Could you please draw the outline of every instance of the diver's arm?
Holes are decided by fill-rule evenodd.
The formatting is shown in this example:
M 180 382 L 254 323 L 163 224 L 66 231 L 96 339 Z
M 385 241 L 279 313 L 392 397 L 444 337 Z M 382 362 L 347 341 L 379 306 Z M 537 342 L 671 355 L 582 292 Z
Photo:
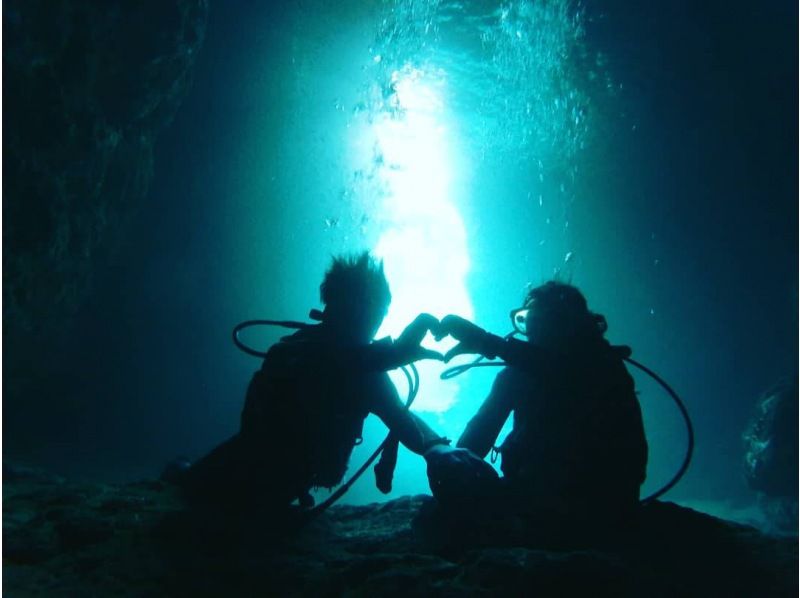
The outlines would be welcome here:
M 363 372 L 382 372 L 392 370 L 417 360 L 416 355 L 411 355 L 388 336 L 370 344 L 351 347 L 342 347 L 334 359 L 347 361 L 351 367 Z
M 363 353 L 361 358 L 366 366 L 372 371 L 385 371 L 403 366 L 422 359 L 433 359 L 442 360 L 443 356 L 438 352 L 421 346 L 422 341 L 429 331 L 438 331 L 439 321 L 433 316 L 422 312 L 408 325 L 396 340 L 386 339 L 368 345 L 369 349 Z
M 502 372 L 496 379 L 491 391 L 477 413 L 468 423 L 465 430 L 457 442 L 457 447 L 469 449 L 481 458 L 485 458 L 494 444 L 500 431 L 512 410 L 512 395 L 509 388 L 505 372 Z
M 342 344 L 326 341 L 312 340 L 295 343 L 279 343 L 276 347 L 283 349 L 286 355 L 279 360 L 272 362 L 265 360 L 263 369 L 284 373 L 289 372 L 295 375 L 299 375 L 310 367 L 332 371 L 361 373 L 374 373 L 390 371 L 412 362 L 420 358 L 403 350 L 389 337 L 367 344 Z
M 408 411 L 401 401 L 394 386 L 388 376 L 381 376 L 380 388 L 376 392 L 372 402 L 372 412 L 379 417 L 397 439 L 410 450 L 418 454 L 422 454 L 433 445 L 445 442 L 443 438 L 437 434 L 417 415 Z
M 422 359 L 430 359 L 443 360 L 443 355 L 420 345 L 427 332 L 437 329 L 439 321 L 430 314 L 421 313 L 410 323 L 395 341 L 388 337 L 368 344 L 346 345 L 333 342 L 323 343 L 311 343 L 317 363 L 321 363 L 334 368 L 362 372 L 380 372 L 395 369 Z
M 392 370 L 422 358 L 441 358 L 436 354 L 420 356 L 411 353 L 408 349 L 399 346 L 391 338 L 387 337 L 368 345 L 352 346 L 328 346 L 320 349 L 325 352 L 323 361 L 344 369 L 352 369 L 364 372 L 378 372 Z M 484 331 L 485 336 L 480 348 L 470 352 L 478 353 L 489 359 L 500 358 L 509 365 L 534 375 L 549 371 L 553 366 L 553 356 L 549 351 L 532 343 L 511 338 L 506 339 Z
M 548 371 L 552 367 L 553 359 L 548 351 L 534 344 L 517 340 L 513 338 L 504 338 L 490 333 L 471 322 L 458 316 L 448 315 L 442 321 L 436 335 L 438 340 L 448 334 L 457 340 L 458 344 L 445 355 L 445 361 L 449 361 L 454 356 L 466 353 L 477 353 L 487 358 L 492 359 L 499 357 L 508 364 L 533 375 Z
M 504 339 L 495 335 L 487 333 L 491 337 L 492 349 L 496 356 L 508 364 L 529 374 L 535 375 L 550 370 L 553 365 L 553 356 L 549 351 L 533 343 L 512 338 Z

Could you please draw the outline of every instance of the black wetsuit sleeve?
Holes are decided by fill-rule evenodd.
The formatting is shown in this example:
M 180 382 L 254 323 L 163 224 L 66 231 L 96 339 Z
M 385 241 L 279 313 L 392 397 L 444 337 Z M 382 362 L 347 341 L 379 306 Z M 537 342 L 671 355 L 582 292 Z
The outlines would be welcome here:
M 330 356 L 332 360 L 340 361 L 342 367 L 351 367 L 363 372 L 383 372 L 398 368 L 404 364 L 400 358 L 391 338 L 387 337 L 367 345 L 345 346 L 336 350 L 336 356 Z
M 481 406 L 476 414 L 468 423 L 465 430 L 457 442 L 457 448 L 467 448 L 482 458 L 486 456 L 496 440 L 499 433 L 513 408 L 513 391 L 511 387 L 511 374 L 507 371 L 503 371 L 496 378 L 490 393 Z
M 554 367 L 554 360 L 550 352 L 534 344 L 512 338 L 504 339 L 495 335 L 490 335 L 493 337 L 490 342 L 491 352 L 511 366 L 534 376 L 546 374 Z
M 306 341 L 295 343 L 284 343 L 284 349 L 285 357 L 274 361 L 284 372 L 311 366 L 340 371 L 354 371 L 363 373 L 388 371 L 404 365 L 391 339 L 387 337 L 369 344 L 359 345 L 344 345 L 312 341 Z

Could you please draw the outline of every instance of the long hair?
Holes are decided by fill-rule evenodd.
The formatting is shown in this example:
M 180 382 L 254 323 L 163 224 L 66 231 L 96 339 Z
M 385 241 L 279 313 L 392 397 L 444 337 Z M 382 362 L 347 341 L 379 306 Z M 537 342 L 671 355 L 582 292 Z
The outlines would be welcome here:
M 531 307 L 535 304 L 545 307 L 546 311 L 560 318 L 567 318 L 576 322 L 580 331 L 585 334 L 603 336 L 607 330 L 607 322 L 603 315 L 594 313 L 589 310 L 586 299 L 577 287 L 557 280 L 551 280 L 537 287 L 532 288 L 526 294 L 524 302 L 525 307 Z

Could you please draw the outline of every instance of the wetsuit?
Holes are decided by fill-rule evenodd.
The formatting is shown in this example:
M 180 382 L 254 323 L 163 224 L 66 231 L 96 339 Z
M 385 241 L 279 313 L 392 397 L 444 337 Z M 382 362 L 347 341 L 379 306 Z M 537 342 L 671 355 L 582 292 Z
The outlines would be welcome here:
M 489 395 L 458 441 L 458 446 L 469 449 L 484 458 L 492 447 L 508 416 L 514 414 L 513 430 L 500 448 L 504 487 L 509 499 L 520 509 L 569 511 L 584 510 L 625 510 L 637 504 L 640 485 L 644 482 L 648 451 L 639 404 L 635 394 L 633 381 L 621 359 L 621 354 L 601 338 L 578 346 L 560 357 L 534 345 L 517 341 L 507 342 L 500 355 L 511 365 L 498 375 Z
M 334 487 L 343 479 L 353 447 L 360 441 L 364 419 L 370 412 L 378 415 L 404 444 L 421 453 L 429 437 L 437 438 L 424 423 L 404 409 L 393 384 L 385 371 L 394 367 L 390 342 L 356 346 L 343 346 L 330 337 L 321 325 L 301 330 L 273 345 L 249 385 L 242 414 L 240 432 L 217 448 L 191 468 L 183 485 L 190 500 L 240 507 L 263 505 L 285 505 L 297 498 L 305 499 L 313 487 Z
M 492 337 L 485 354 L 500 357 L 510 365 L 498 375 L 489 395 L 467 426 L 456 446 L 485 459 L 509 415 L 514 414 L 513 430 L 500 448 L 502 479 L 475 464 L 465 467 L 465 457 L 444 451 L 429 461 L 429 476 L 433 491 L 448 517 L 489 526 L 495 518 L 523 516 L 536 532 L 557 537 L 595 533 L 599 527 L 614 526 L 638 507 L 639 489 L 645 477 L 648 450 L 633 381 L 621 359 L 630 349 L 612 347 L 602 338 L 586 339 L 560 355 L 528 342 Z

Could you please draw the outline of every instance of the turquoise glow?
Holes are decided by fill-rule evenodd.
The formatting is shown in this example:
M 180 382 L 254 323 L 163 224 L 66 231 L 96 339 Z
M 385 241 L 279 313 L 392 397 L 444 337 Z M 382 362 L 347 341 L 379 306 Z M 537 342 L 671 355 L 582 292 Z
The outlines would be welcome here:
M 378 336 L 396 336 L 422 311 L 438 317 L 455 312 L 498 334 L 508 332 L 508 310 L 518 305 L 526 283 L 552 274 L 554 264 L 564 266 L 564 255 L 573 251 L 568 235 L 570 181 L 574 180 L 573 164 L 587 134 L 586 97 L 571 65 L 581 41 L 581 15 L 568 7 L 568 2 L 542 3 L 522 1 L 505 8 L 423 0 L 390 0 L 351 22 L 351 32 L 327 38 L 338 50 L 301 44 L 296 63 L 300 65 L 291 104 L 295 116 L 286 123 L 286 162 L 315 165 L 287 184 L 290 194 L 311 192 L 314 202 L 287 206 L 286 221 L 307 223 L 295 242 L 314 239 L 302 248 L 304 270 L 317 260 L 320 273 L 329 255 L 369 249 L 383 261 L 394 299 Z M 445 365 L 429 360 L 417 362 L 422 384 L 413 408 L 440 433 L 456 440 L 488 392 L 497 370 L 477 370 L 457 379 L 440 381 Z M 425 492 L 428 484 L 419 457 L 401 449 L 395 479 L 396 492 Z M 382 423 L 372 416 L 365 423 L 363 444 L 354 450 L 352 465 L 366 458 L 387 432 Z M 368 473 L 356 485 L 345 500 L 360 503 L 381 499 Z M 406 380 L 399 371 L 390 374 L 402 399 L 406 397 Z M 452 339 L 438 344 L 428 338 L 425 345 L 443 352 L 453 345 Z M 315 225 L 324 228 L 319 236 L 309 237 Z
M 396 336 L 419 312 L 426 311 L 440 317 L 455 312 L 467 317 L 473 317 L 473 308 L 466 288 L 465 279 L 469 266 L 466 232 L 461 216 L 451 199 L 451 185 L 453 173 L 451 131 L 444 123 L 443 89 L 446 75 L 441 71 L 426 71 L 407 65 L 391 74 L 392 91 L 387 108 L 373 116 L 371 125 L 365 132 L 378 159 L 377 174 L 383 197 L 380 210 L 382 231 L 373 250 L 383 260 L 393 291 L 393 300 L 389 313 L 379 334 Z M 422 362 L 418 366 L 426 381 L 415 404 L 416 410 L 441 412 L 447 410 L 455 399 L 455 384 L 438 381 L 440 365 L 433 362 Z M 403 379 L 401 374 L 395 373 L 397 383 Z M 450 345 L 443 342 L 440 350 Z

